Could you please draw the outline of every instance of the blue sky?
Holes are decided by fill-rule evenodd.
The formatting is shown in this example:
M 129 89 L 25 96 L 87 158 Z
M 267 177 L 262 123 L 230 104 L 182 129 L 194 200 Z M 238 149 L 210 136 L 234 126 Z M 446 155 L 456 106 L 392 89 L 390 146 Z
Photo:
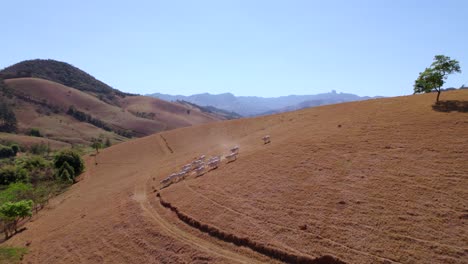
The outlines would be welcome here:
M 411 94 L 413 84 L 419 73 L 431 64 L 434 55 L 443 54 L 460 61 L 463 73 L 449 76 L 445 87 L 468 85 L 468 1 L 412 1 L 408 0 L 330 1 L 218 0 L 168 1 L 102 1 L 24 0 L 2 2 L 2 31 L 0 68 L 28 59 L 47 58 L 68 62 L 84 70 L 99 79 L 122 91 L 144 94 L 156 92 L 187 95 L 201 92 L 218 93 L 231 92 L 237 95 L 277 96 L 293 94 L 314 94 L 333 90 L 371 96 L 376 95 L 392 96 Z

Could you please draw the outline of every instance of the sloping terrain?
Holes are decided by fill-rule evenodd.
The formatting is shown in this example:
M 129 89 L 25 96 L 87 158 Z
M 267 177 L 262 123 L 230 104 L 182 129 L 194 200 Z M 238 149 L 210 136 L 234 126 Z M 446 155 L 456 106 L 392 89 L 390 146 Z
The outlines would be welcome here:
M 5 80 L 5 83 L 14 96 L 13 102 L 20 132 L 26 132 L 31 128 L 39 128 L 41 132 L 49 138 L 65 142 L 86 144 L 93 138 L 101 137 L 110 138 L 116 141 L 124 141 L 124 137 L 133 136 L 138 137 L 169 129 L 220 120 L 218 116 L 197 112 L 187 114 L 187 109 L 182 106 L 153 98 L 138 96 L 129 96 L 118 99 L 117 105 L 110 104 L 91 94 L 47 80 L 34 78 L 16 78 Z M 144 101 L 152 107 L 144 108 L 155 115 L 151 117 L 145 116 L 139 116 L 129 110 L 137 109 Z M 70 115 L 70 108 L 73 108 L 75 115 Z M 76 118 L 83 117 L 82 120 Z
M 468 117 L 461 103 L 450 109 L 442 108 L 433 109 L 434 94 L 419 95 L 330 105 L 276 115 L 228 121 L 177 129 L 126 142 L 104 150 L 95 159 L 90 157 L 82 180 L 65 193 L 58 197 L 27 226 L 27 230 L 10 239 L 7 244 L 23 247 L 28 242 L 30 252 L 23 263 L 272 263 L 277 261 L 248 247 L 227 243 L 200 230 L 214 229 L 241 238 L 280 252 L 312 259 L 328 254 L 348 263 L 466 263 L 468 259 L 468 138 Z M 200 155 L 226 155 L 234 144 L 241 147 L 237 161 L 226 164 L 224 160 L 219 168 L 197 178 L 192 175 L 159 191 L 159 181 Z M 441 99 L 468 102 L 468 90 L 444 92 Z M 172 211 L 162 206 L 156 193 L 173 207 Z M 271 135 L 272 143 L 264 145 L 261 139 L 266 134 Z M 189 219 L 192 226 L 185 223 L 175 212 Z

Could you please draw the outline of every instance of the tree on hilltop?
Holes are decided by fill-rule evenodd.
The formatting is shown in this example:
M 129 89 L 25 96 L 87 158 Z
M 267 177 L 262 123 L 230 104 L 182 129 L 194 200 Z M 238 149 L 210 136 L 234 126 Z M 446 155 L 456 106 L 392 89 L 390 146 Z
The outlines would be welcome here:
M 448 75 L 454 73 L 461 73 L 461 69 L 458 61 L 450 59 L 450 57 L 442 55 L 437 55 L 434 57 L 434 61 L 429 68 L 427 68 L 419 74 L 419 77 L 415 80 L 414 89 L 414 93 L 428 93 L 433 91 L 437 91 L 436 103 L 438 103 L 442 87 L 446 80 Z

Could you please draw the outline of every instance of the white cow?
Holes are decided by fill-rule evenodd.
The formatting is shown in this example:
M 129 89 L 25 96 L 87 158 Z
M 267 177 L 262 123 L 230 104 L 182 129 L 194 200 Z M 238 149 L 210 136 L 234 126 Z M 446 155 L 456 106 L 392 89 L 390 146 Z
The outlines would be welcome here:
M 267 144 L 271 142 L 270 137 L 270 135 L 266 135 L 262 138 L 264 142 L 264 144 Z
M 203 163 L 202 165 L 201 165 L 195 169 L 196 175 L 196 177 L 202 176 L 205 172 L 206 167 L 205 166 Z
M 171 180 L 169 177 L 167 177 L 163 179 L 160 183 L 164 185 L 169 184 Z
M 228 163 L 229 163 L 236 160 L 237 159 L 237 155 L 239 154 L 235 153 L 232 153 L 224 157 L 226 158 Z
M 172 184 L 176 179 L 176 175 L 177 174 L 173 173 L 167 177 L 160 182 L 162 184 L 167 186 L 168 185 Z
M 190 163 L 185 165 L 182 167 L 183 172 L 184 171 L 190 171 L 192 167 L 192 164 Z
M 209 159 L 207 164 L 210 170 L 212 170 L 218 168 L 221 158 L 220 160 L 220 156 L 216 156 L 214 157 L 213 157 Z
M 187 170 L 183 170 L 181 171 L 177 174 L 179 179 L 185 179 L 185 178 L 187 175 L 189 171 Z
M 231 153 L 235 153 L 238 154 L 239 150 L 239 146 L 235 145 L 237 146 L 235 146 L 232 148 L 230 150 Z

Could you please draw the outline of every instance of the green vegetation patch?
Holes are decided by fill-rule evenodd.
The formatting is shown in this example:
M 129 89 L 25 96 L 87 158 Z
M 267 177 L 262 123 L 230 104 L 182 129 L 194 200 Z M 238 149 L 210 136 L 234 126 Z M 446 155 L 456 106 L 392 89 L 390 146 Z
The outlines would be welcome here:
M 41 155 L 35 155 L 30 152 L 12 156 L 12 157 L 0 159 L 0 226 L 7 239 L 17 233 L 19 229 L 18 225 L 20 220 L 31 216 L 36 213 L 46 205 L 50 198 L 66 190 L 66 188 L 75 182 L 75 177 L 85 170 L 84 162 L 78 151 L 69 149 L 56 153 L 52 158 L 48 152 Z M 2 146 L 12 151 L 19 151 L 19 146 L 12 143 L 10 147 Z
M 12 247 L 0 247 L 0 264 L 10 264 L 19 263 L 22 259 L 24 255 L 28 253 L 28 249 L 26 248 Z

